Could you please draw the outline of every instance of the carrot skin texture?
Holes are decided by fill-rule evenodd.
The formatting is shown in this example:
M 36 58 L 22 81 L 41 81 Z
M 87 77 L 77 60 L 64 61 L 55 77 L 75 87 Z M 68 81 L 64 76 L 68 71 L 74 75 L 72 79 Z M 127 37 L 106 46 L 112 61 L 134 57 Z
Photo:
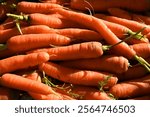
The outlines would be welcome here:
M 59 63 L 60 65 L 73 68 L 80 69 L 91 70 L 100 71 L 104 71 L 112 73 L 116 73 L 119 74 L 127 71 L 129 66 L 129 61 L 125 58 L 121 56 L 120 57 L 111 55 L 104 55 L 106 56 L 102 55 L 104 56 L 97 58 L 87 59 L 83 60 L 83 59 L 71 61 L 63 61 Z
M 50 4 L 44 3 L 46 4 L 42 3 L 37 3 L 31 2 L 21 1 L 23 2 L 19 2 L 17 5 L 17 10 L 18 12 L 22 12 L 27 14 L 34 13 L 41 13 L 45 14 L 49 13 L 53 13 L 52 10 L 52 9 L 57 8 L 61 8 L 63 7 L 57 4 L 52 4 L 48 3 Z
M 103 54 L 102 44 L 99 42 L 85 42 L 83 43 L 70 45 L 62 47 L 51 48 L 39 49 L 27 52 L 28 53 L 46 52 L 50 55 L 50 60 L 56 61 L 63 60 L 72 60 L 79 59 L 92 58 L 96 58 L 102 56 Z
M 7 58 L 0 60 L 0 74 L 2 74 L 14 71 L 16 70 L 23 69 L 35 66 L 44 62 L 48 61 L 49 59 L 49 54 L 44 52 L 40 52 L 42 53 L 36 53 L 24 55 L 18 55 Z
M 57 64 L 55 64 L 51 62 L 46 62 L 48 63 L 44 63 L 40 65 L 39 64 L 39 68 L 42 72 L 43 71 L 48 75 L 59 80 L 70 83 L 74 84 L 83 85 L 94 86 L 98 86 L 98 82 L 104 81 L 106 77 L 111 76 L 109 75 L 113 75 L 108 73 L 103 73 L 91 71 L 81 70 L 73 69 L 61 66 Z M 117 77 L 113 76 L 108 80 L 108 81 L 106 85 L 104 86 L 110 87 L 116 84 L 117 82 Z
M 38 34 L 41 33 L 39 34 L 46 33 L 53 33 L 55 32 L 48 27 L 49 26 L 41 25 L 34 25 L 36 26 L 31 26 L 21 27 L 21 30 L 23 34 Z M 14 36 L 19 35 L 20 35 L 20 34 L 17 28 L 15 27 L 13 28 L 4 30 L 0 30 L 0 43 L 6 43 L 8 39 Z
M 53 90 L 51 89 L 52 88 L 42 83 L 40 83 L 36 81 L 29 79 L 23 77 L 18 75 L 7 73 L 3 75 L 2 76 L 0 79 L 0 84 L 1 86 L 5 86 L 11 88 L 22 90 L 27 91 L 35 92 L 43 94 L 46 94 L 53 93 Z
M 124 82 L 119 83 L 115 85 L 112 87 L 111 88 L 109 92 L 115 96 L 115 97 L 120 98 L 132 98 L 145 95 L 150 94 L 150 75 L 147 75 L 147 76 L 137 79 Z
M 28 51 L 34 49 L 45 47 L 50 47 L 51 44 L 54 45 L 58 46 L 63 45 L 68 45 L 71 41 L 71 39 L 67 37 L 61 35 L 55 34 L 28 34 L 24 35 L 18 35 L 10 38 L 7 42 L 7 47 L 11 50 L 15 52 L 23 52 Z

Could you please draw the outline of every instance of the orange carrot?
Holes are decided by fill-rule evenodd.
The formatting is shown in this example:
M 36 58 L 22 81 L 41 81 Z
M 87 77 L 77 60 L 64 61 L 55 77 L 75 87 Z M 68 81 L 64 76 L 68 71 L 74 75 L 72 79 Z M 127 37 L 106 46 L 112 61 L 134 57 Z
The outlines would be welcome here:
M 129 65 L 129 61 L 125 58 L 121 56 L 120 57 L 118 56 L 109 55 L 105 55 L 99 58 L 85 59 L 84 59 L 69 61 L 64 61 L 59 63 L 60 65 L 72 68 L 81 69 L 90 70 L 103 71 L 113 73 L 119 73 L 119 74 L 124 72 L 128 70 Z
M 56 32 L 48 27 L 49 26 L 43 25 L 35 25 L 31 26 L 21 27 L 21 30 L 23 34 L 36 34 L 41 33 L 39 34 L 46 33 L 52 33 Z M 0 43 L 4 43 L 10 38 L 17 35 L 20 35 L 20 33 L 16 27 L 12 28 L 4 30 L 0 30 L 0 35 L 1 39 L 0 37 Z
M 57 8 L 61 8 L 63 7 L 57 4 L 45 3 L 41 3 L 31 2 L 21 1 L 23 2 L 19 2 L 17 5 L 17 11 L 20 12 L 28 14 L 33 13 L 44 13 L 42 14 L 49 13 L 53 13 L 52 10 L 52 9 Z
M 26 55 L 18 55 L 7 58 L 0 60 L 0 74 L 5 74 L 3 73 L 11 72 L 16 70 L 23 69 L 35 66 L 44 62 L 48 61 L 49 59 L 49 55 L 47 53 L 43 52 L 39 53 L 35 53 Z
M 149 32 L 146 36 L 150 41 L 150 34 Z
M 31 25 L 46 25 L 50 27 L 51 28 L 61 28 L 76 27 L 83 27 L 81 26 L 76 23 L 69 21 L 66 19 L 53 16 L 45 14 L 36 13 L 32 13 L 34 14 L 23 15 L 7 14 L 8 17 L 11 17 L 15 19 L 22 20 L 30 24 Z
M 130 45 L 130 49 L 131 48 L 135 51 L 138 56 L 142 56 L 140 57 L 146 58 L 150 57 L 150 44 L 148 43 L 142 43 L 140 44 L 136 44 Z
M 117 8 L 108 8 L 108 12 L 113 16 L 116 16 L 117 17 L 126 19 L 131 20 L 132 18 L 129 12 L 128 11 L 115 7 Z
M 110 0 L 112 1 L 108 0 L 71 0 L 71 8 L 81 10 L 85 10 L 83 11 L 88 10 L 85 8 L 89 8 L 93 7 L 94 11 L 107 11 L 108 8 L 116 7 L 128 9 L 134 11 L 148 11 L 150 8 L 150 1 L 148 0 L 132 0 L 132 4 L 130 0 Z M 136 5 L 134 4 L 135 2 L 136 4 Z
M 133 65 L 132 67 L 128 67 L 130 68 L 125 72 L 121 74 L 117 74 L 117 76 L 120 82 L 121 81 L 125 81 L 135 79 L 142 77 L 143 77 L 148 74 L 148 71 L 139 64 L 135 64 L 137 65 Z M 148 62 L 150 63 L 150 58 L 146 59 L 147 61 Z
M 21 52 L 28 51 L 34 49 L 45 47 L 50 47 L 51 44 L 54 45 L 58 46 L 63 45 L 68 45 L 71 41 L 71 39 L 67 37 L 61 35 L 55 34 L 28 34 L 24 35 L 20 35 L 12 37 L 7 41 L 7 47 L 11 50 L 15 52 Z
M 41 0 L 42 2 L 47 3 L 53 3 L 63 5 L 69 4 L 70 2 L 70 0 Z
M 129 81 L 119 83 L 115 85 L 110 89 L 110 93 L 114 95 L 115 97 L 120 98 L 132 98 L 145 95 L 150 94 L 150 75 L 147 75 L 147 76 L 137 79 Z
M 133 31 L 135 31 L 135 32 L 145 27 L 146 27 L 142 32 L 142 34 L 146 35 L 146 34 L 150 32 L 150 27 L 148 25 L 142 24 L 138 22 L 132 20 L 122 19 L 124 18 L 119 18 L 114 16 L 110 16 L 104 15 L 99 14 L 99 15 L 96 16 L 98 17 L 105 20 L 116 23 L 120 24 L 127 27 Z
M 47 52 L 50 56 L 50 60 L 58 61 L 59 60 L 71 60 L 80 59 L 91 58 L 95 58 L 99 57 L 103 55 L 103 51 L 107 50 L 107 47 L 103 46 L 102 45 L 100 42 L 86 42 L 82 43 L 76 44 L 65 46 L 52 48 L 48 48 L 40 49 L 32 50 L 26 53 L 32 53 L 43 52 Z
M 111 76 L 110 77 L 107 82 L 105 86 L 105 87 L 109 88 L 116 84 L 117 82 L 117 77 L 116 77 L 109 73 L 99 72 L 93 71 L 81 70 L 73 69 L 61 66 L 62 65 L 55 64 L 51 62 L 46 62 L 48 63 L 41 63 L 43 64 L 39 65 L 39 69 L 42 71 L 43 71 L 48 75 L 52 77 L 61 81 L 63 81 L 67 83 L 77 84 L 79 85 L 94 86 L 98 86 L 99 82 L 104 82 L 107 78 L 107 77 Z
M 13 21 L 9 21 L 11 22 L 2 23 L 0 26 L 0 30 L 3 30 L 11 28 L 15 26 L 15 22 Z
M 1 86 L 5 86 L 11 88 L 17 89 L 25 91 L 38 92 L 36 93 L 46 94 L 53 93 L 55 92 L 51 89 L 52 88 L 42 83 L 29 79 L 23 77 L 18 75 L 7 73 L 3 75 L 2 76 L 0 79 L 0 84 Z

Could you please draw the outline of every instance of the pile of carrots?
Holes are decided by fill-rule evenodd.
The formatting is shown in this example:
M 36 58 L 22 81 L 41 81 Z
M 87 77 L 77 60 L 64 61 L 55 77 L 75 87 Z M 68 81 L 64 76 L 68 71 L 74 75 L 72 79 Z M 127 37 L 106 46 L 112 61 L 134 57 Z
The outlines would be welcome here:
M 123 100 L 150 100 L 150 19 L 150 0 L 132 0 L 135 4 L 131 4 L 131 0 L 113 0 L 109 1 L 103 0 L 44 0 L 35 2 L 23 1 L 9 1 L 2 2 L 0 8 L 0 71 L 0 100 L 21 100 L 25 99 L 44 100 Z

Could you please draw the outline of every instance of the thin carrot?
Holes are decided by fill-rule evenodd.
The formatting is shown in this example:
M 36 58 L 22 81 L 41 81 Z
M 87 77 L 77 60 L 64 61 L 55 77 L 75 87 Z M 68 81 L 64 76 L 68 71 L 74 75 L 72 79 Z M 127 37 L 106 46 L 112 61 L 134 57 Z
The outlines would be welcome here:
M 107 46 L 101 46 L 103 45 L 99 42 L 86 42 L 82 43 L 76 44 L 65 46 L 60 47 L 48 48 L 40 49 L 32 50 L 26 53 L 46 52 L 50 55 L 50 60 L 58 61 L 59 60 L 71 60 L 80 59 L 91 58 L 95 58 L 99 57 L 103 55 L 103 51 L 107 50 L 108 49 Z
M 30 2 L 22 1 L 23 2 L 19 2 L 17 5 L 17 11 L 20 12 L 28 14 L 33 13 L 44 13 L 42 14 L 49 13 L 53 13 L 52 10 L 52 9 L 57 8 L 61 8 L 63 7 L 57 4 L 45 3 Z
M 137 79 L 129 81 L 119 83 L 115 85 L 110 89 L 110 93 L 114 95 L 116 97 L 121 99 L 124 98 L 132 98 L 145 95 L 150 94 L 150 75 L 147 75 L 147 76 Z
M 116 7 L 117 8 L 108 8 L 108 10 L 107 10 L 112 16 L 116 16 L 117 17 L 126 19 L 131 20 L 132 18 L 129 12 L 126 10 L 121 9 Z
M 150 57 L 150 44 L 148 43 L 142 43 L 140 44 L 136 44 L 130 45 L 130 49 L 131 48 L 135 51 L 137 55 L 143 57 L 141 58 L 146 58 Z
M 70 6 L 72 7 L 70 8 L 86 11 L 84 10 L 88 10 L 85 8 L 91 8 L 91 6 L 93 7 L 94 11 L 107 11 L 108 8 L 116 7 L 128 9 L 134 11 L 148 11 L 150 8 L 150 1 L 148 0 L 132 0 L 132 4 L 130 0 L 110 0 L 112 1 L 108 0 L 71 0 Z M 134 4 L 135 2 L 136 4 L 136 5 Z
M 63 81 L 67 83 L 77 84 L 79 85 L 94 86 L 98 86 L 99 81 L 100 82 L 104 82 L 107 78 L 109 76 L 111 76 L 108 80 L 105 86 L 105 87 L 109 88 L 117 83 L 117 77 L 116 77 L 109 73 L 99 72 L 93 71 L 81 70 L 73 69 L 61 66 L 62 65 L 55 64 L 51 62 L 46 62 L 48 63 L 42 63 L 39 67 L 40 70 L 46 72 L 44 73 L 52 77 L 61 81 Z
M 115 45 L 115 48 L 114 46 L 113 48 L 114 50 L 119 53 L 123 56 L 128 58 L 129 59 L 134 59 L 136 60 L 141 64 L 150 72 L 150 64 L 149 64 L 142 58 L 136 55 L 136 53 L 133 49 L 129 48 L 128 44 L 124 43 L 126 42 L 121 43 L 119 42 L 123 42 L 118 38 L 117 37 L 113 32 L 112 34 L 112 31 L 102 22 L 104 21 L 99 20 L 99 19 L 89 15 L 87 15 L 83 13 L 79 13 L 75 12 L 62 9 L 57 9 L 57 12 L 62 15 L 71 20 L 72 21 L 73 21 L 86 26 L 87 27 L 97 31 L 98 32 L 103 36 L 107 43 L 111 45 Z M 142 27 L 140 30 L 145 28 Z M 115 44 L 116 44 L 118 45 L 116 46 Z
M 18 55 L 7 58 L 0 60 L 0 74 L 2 74 L 10 72 L 21 69 L 23 69 L 38 65 L 39 64 L 40 64 L 49 60 L 49 55 L 47 53 L 43 52 L 39 53 L 35 53 L 26 55 Z
M 83 27 L 81 26 L 80 26 L 76 23 L 69 21 L 66 19 L 53 16 L 45 14 L 36 13 L 25 15 L 22 14 L 22 15 L 9 14 L 8 12 L 7 16 L 10 17 L 11 17 L 20 21 L 20 20 L 23 21 L 24 21 L 30 24 L 31 25 L 46 25 L 50 27 L 51 28 L 61 28 L 76 27 Z
M 142 32 L 142 34 L 146 35 L 146 34 L 150 32 L 150 27 L 148 25 L 142 24 L 138 22 L 131 20 L 129 20 L 117 17 L 113 16 L 109 16 L 102 14 L 104 15 L 99 14 L 99 15 L 96 16 L 98 17 L 105 20 L 116 23 L 120 24 L 127 27 L 133 31 L 135 31 L 135 32 L 145 27 L 146 27 Z
M 36 93 L 46 94 L 53 93 L 55 92 L 51 89 L 52 88 L 42 83 L 40 83 L 36 81 L 29 79 L 23 77 L 18 75 L 7 73 L 3 75 L 2 76 L 0 79 L 0 84 L 1 86 L 5 86 L 10 88 L 17 89 L 25 91 L 38 92 Z
M 61 35 L 55 34 L 28 34 L 24 35 L 20 35 L 11 37 L 7 42 L 7 47 L 11 50 L 15 52 L 19 52 L 28 51 L 34 49 L 45 47 L 50 47 L 51 43 L 53 45 L 59 46 L 64 45 L 68 45 L 71 41 L 71 39 L 67 37 Z
M 121 56 L 119 57 L 120 56 L 108 55 L 103 55 L 102 57 L 89 59 L 84 59 L 69 61 L 64 61 L 59 63 L 60 65 L 72 68 L 81 69 L 87 70 L 102 71 L 113 73 L 117 73 L 119 74 L 127 71 L 129 66 L 129 61 L 125 58 Z

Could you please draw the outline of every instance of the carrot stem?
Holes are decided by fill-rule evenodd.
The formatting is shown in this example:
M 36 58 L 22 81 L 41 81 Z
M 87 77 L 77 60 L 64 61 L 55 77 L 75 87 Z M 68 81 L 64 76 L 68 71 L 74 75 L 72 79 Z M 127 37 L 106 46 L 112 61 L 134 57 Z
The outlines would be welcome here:
M 16 22 L 16 26 L 20 34 L 23 35 L 22 30 L 21 32 L 20 24 L 18 20 L 14 21 Z

